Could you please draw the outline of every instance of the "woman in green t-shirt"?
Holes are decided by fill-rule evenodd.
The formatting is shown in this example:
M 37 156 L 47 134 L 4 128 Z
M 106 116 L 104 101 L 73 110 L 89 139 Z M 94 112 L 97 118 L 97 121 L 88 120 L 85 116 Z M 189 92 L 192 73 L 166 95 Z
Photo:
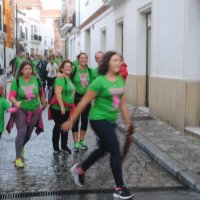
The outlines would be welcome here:
M 12 82 L 10 91 L 9 98 L 15 108 L 17 108 L 16 112 L 12 114 L 8 124 L 8 129 L 11 130 L 13 121 L 16 124 L 17 134 L 15 142 L 16 154 L 16 158 L 15 165 L 20 168 L 24 167 L 24 158 L 23 160 L 24 152 L 24 146 L 29 140 L 33 131 L 34 127 L 36 127 L 36 133 L 38 134 L 43 131 L 42 113 L 42 109 L 45 108 L 45 101 L 43 89 L 40 81 L 34 74 L 34 70 L 32 64 L 28 61 L 24 61 L 21 65 L 17 73 L 16 78 Z
M 88 87 L 92 81 L 92 70 L 88 67 L 87 62 L 88 64 L 88 57 L 86 53 L 80 53 L 77 58 L 78 58 L 78 65 L 73 67 L 73 69 L 71 77 L 76 90 L 75 98 L 75 102 L 76 106 L 79 103 L 83 96 L 86 92 L 88 88 Z M 74 152 L 79 152 L 79 149 L 86 150 L 87 150 L 87 144 L 85 140 L 86 133 L 88 124 L 88 116 L 90 108 L 90 105 L 88 105 L 77 119 L 72 129 L 74 141 Z M 81 119 L 80 142 L 79 139 L 79 120 Z
M 120 150 L 119 144 L 115 130 L 115 125 L 119 111 L 121 110 L 123 118 L 130 133 L 133 128 L 132 123 L 129 116 L 126 104 L 125 96 L 124 92 L 125 88 L 125 83 L 119 73 L 121 66 L 121 56 L 115 52 L 107 52 L 104 57 L 99 72 L 100 76 L 95 79 L 89 87 L 87 92 L 78 105 L 74 113 L 69 120 L 62 125 L 62 130 L 68 130 L 80 114 L 85 108 L 89 104 L 94 100 L 92 107 L 90 111 L 89 117 L 92 128 L 99 139 L 99 148 L 93 151 L 89 157 L 80 164 L 76 164 L 71 168 L 71 172 L 74 177 L 76 184 L 81 187 L 84 185 L 83 177 L 85 172 L 101 157 L 107 152 L 110 153 L 110 163 L 112 171 L 115 181 L 116 185 L 116 189 L 113 196 L 118 198 L 125 199 L 131 198 L 133 196 L 130 192 L 124 185 L 122 174 L 122 170 Z
M 55 80 L 54 87 L 55 95 L 52 99 L 50 103 L 50 108 L 49 108 L 52 115 L 52 119 L 54 120 L 55 124 L 54 128 L 53 129 L 53 135 L 52 139 L 54 151 L 56 153 L 60 153 L 59 142 L 60 134 L 61 136 L 61 148 L 63 151 L 71 154 L 71 150 L 69 149 L 67 145 L 68 137 L 68 132 L 64 131 L 61 131 L 60 127 L 62 123 L 68 119 L 70 114 L 70 110 L 71 112 L 75 106 L 74 104 L 75 88 L 72 82 L 69 77 L 72 71 L 72 64 L 70 61 L 66 60 L 61 64 L 60 69 L 60 74 L 61 72 L 63 76 L 62 78 L 58 78 Z

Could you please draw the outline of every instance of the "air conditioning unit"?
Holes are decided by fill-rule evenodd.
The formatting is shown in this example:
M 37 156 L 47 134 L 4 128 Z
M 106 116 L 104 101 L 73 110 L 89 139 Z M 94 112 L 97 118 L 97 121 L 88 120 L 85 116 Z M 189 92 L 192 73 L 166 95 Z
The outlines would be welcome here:
M 108 6 L 112 6 L 121 1 L 124 1 L 122 0 L 102 0 L 104 4 Z

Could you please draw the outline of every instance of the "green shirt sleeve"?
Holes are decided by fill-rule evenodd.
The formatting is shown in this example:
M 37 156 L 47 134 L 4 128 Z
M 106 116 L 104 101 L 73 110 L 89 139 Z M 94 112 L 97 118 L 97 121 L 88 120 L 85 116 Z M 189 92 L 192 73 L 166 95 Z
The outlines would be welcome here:
M 4 110 L 8 110 L 10 107 L 9 103 L 5 100 L 7 99 L 4 99 Z
M 96 79 L 90 84 L 92 85 L 90 85 L 88 90 L 90 90 L 98 94 L 99 94 L 102 88 L 102 84 L 101 79 L 100 77 Z
M 16 79 L 14 79 L 11 84 L 11 86 L 10 90 L 13 91 L 17 91 L 17 83 Z
M 57 87 L 55 86 L 64 87 L 64 78 L 57 78 L 55 81 L 54 86 Z

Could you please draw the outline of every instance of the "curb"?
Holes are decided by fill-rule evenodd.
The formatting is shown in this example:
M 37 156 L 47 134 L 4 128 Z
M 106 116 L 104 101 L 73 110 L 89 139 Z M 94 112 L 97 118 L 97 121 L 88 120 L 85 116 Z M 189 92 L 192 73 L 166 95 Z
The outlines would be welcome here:
M 133 135 L 135 143 L 138 146 L 146 153 L 158 164 L 184 184 L 199 193 L 200 193 L 200 176 L 192 171 L 188 170 L 185 166 L 182 165 L 163 151 L 162 150 L 161 148 L 157 146 L 152 142 L 141 134 L 137 132 Z M 124 133 L 126 133 L 127 132 L 124 124 L 119 123 L 117 126 L 118 130 L 119 130 Z

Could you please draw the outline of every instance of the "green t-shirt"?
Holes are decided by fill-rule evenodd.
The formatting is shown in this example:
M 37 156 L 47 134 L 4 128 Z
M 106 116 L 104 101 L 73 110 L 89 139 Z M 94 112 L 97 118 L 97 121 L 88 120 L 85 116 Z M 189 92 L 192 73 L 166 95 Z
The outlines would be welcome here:
M 10 107 L 10 106 L 6 100 L 5 98 L 1 97 L 0 98 L 0 135 L 4 130 L 4 111 L 9 109 Z
M 18 101 L 22 101 L 21 105 L 21 109 L 27 111 L 33 111 L 37 109 L 40 105 L 39 94 L 39 90 L 38 81 L 35 76 L 32 76 L 30 82 L 26 82 L 24 81 L 22 76 L 20 76 L 19 79 L 19 86 L 17 86 L 17 82 L 16 79 L 13 80 L 11 86 L 11 91 L 15 91 L 17 92 L 17 96 L 16 100 Z
M 27 60 L 25 57 L 19 58 L 21 57 L 17 57 L 15 61 L 16 71 L 18 71 L 20 67 L 21 63 Z
M 38 62 L 39 64 L 39 59 L 37 60 L 33 59 L 31 62 L 33 66 L 34 72 L 38 73 L 39 75 L 39 67 L 37 67 Z
M 111 122 L 111 123 L 115 123 L 117 119 L 119 111 L 121 99 L 122 95 L 123 96 L 125 89 L 125 83 L 121 76 L 117 76 L 116 82 L 112 82 L 108 80 L 106 76 L 102 76 L 99 76 L 93 81 L 88 90 L 90 90 L 96 93 L 97 95 L 95 99 L 89 114 L 89 119 L 92 120 L 107 120 Z
M 65 102 L 69 104 L 73 104 L 74 103 L 75 89 L 75 88 L 72 82 L 69 78 L 57 78 L 55 81 L 54 86 L 54 90 L 57 86 L 62 87 L 63 87 L 62 94 L 62 98 L 63 102 Z M 57 110 L 61 110 L 59 105 L 57 105 L 53 104 L 52 107 L 53 109 Z M 68 111 L 69 111 L 69 107 L 65 107 L 65 110 Z
M 95 80 L 99 75 L 98 71 L 98 67 L 92 69 L 93 71 L 92 75 L 92 79 Z
M 59 68 L 60 66 L 64 60 L 63 56 L 62 58 L 60 58 L 56 57 L 54 61 L 57 65 Z
M 79 60 L 75 60 L 72 64 L 72 65 L 77 67 L 79 64 Z
M 72 74 L 75 73 L 73 79 L 73 83 L 75 87 L 76 90 L 76 94 L 77 93 L 81 95 L 85 94 L 89 85 L 92 81 L 92 70 L 87 68 L 83 69 L 85 70 L 80 69 L 80 67 L 78 66 L 76 67 L 73 67 L 72 72 Z M 76 68 L 76 70 L 74 69 Z

